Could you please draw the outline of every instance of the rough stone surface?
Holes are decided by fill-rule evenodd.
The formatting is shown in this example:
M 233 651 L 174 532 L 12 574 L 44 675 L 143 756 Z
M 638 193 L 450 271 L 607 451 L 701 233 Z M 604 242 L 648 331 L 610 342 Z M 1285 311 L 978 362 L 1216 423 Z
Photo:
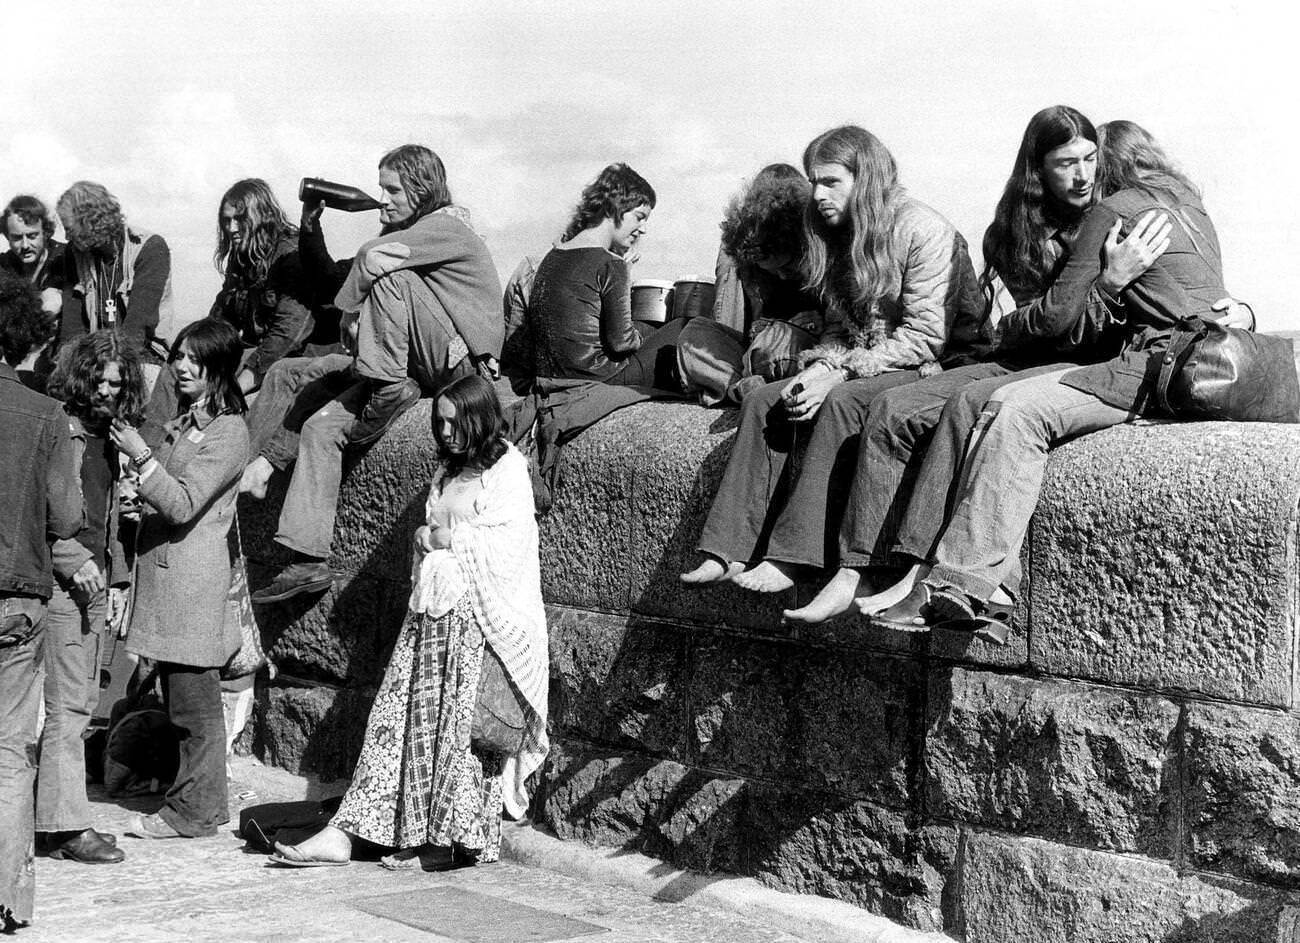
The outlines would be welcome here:
M 539 816 L 561 837 L 651 854 L 679 866 L 707 873 L 722 870 L 754 876 L 771 886 L 845 900 L 921 929 L 939 929 L 943 922 L 944 875 L 951 871 L 956 841 L 952 828 L 910 829 L 904 816 L 862 801 L 706 773 L 670 761 L 591 750 L 577 744 L 557 743 L 548 762 L 545 799 L 540 802 Z
M 563 741 L 554 743 L 545 776 L 545 793 L 540 810 L 541 819 L 562 838 L 575 838 L 603 846 L 642 851 L 694 870 L 742 872 L 741 855 L 744 780 L 737 778 L 712 776 L 672 761 L 602 751 Z
M 350 777 L 360 751 L 366 721 L 375 693 L 374 689 L 337 689 L 325 687 L 295 687 L 274 683 L 259 692 L 255 715 L 257 730 L 254 747 L 267 763 L 298 773 L 314 773 L 324 780 Z
M 549 606 L 551 692 L 549 708 L 552 729 L 606 746 L 665 756 L 686 763 L 687 751 L 685 690 L 687 633 L 670 626 L 623 616 Z
M 952 910 L 944 898 L 955 858 L 956 830 L 949 827 L 921 827 L 908 816 L 861 801 L 800 790 L 752 784 L 748 792 L 745 872 L 777 887 L 841 899 L 921 930 L 937 930 L 946 928 L 945 911 Z
M 1186 728 L 1187 786 L 1186 799 L 1192 866 L 1293 886 L 1300 886 L 1300 718 L 1294 714 L 1203 703 L 1189 706 Z
M 284 672 L 305 680 L 318 680 L 328 684 L 377 684 L 408 608 L 409 584 L 368 576 L 356 576 L 349 580 L 339 578 L 323 596 L 299 597 L 278 604 L 255 607 L 256 616 L 268 654 Z M 249 563 L 249 579 L 254 588 L 271 580 L 271 569 L 259 564 Z
M 1182 875 L 1166 864 L 1143 859 L 1066 847 L 1039 840 L 970 833 L 961 844 L 961 902 L 965 943 L 1007 943 L 1014 940 L 1047 943 L 1296 943 L 1295 897 L 1285 892 L 1248 883 L 1226 881 L 1195 874 Z
M 922 675 L 917 663 L 907 660 L 831 650 L 720 634 L 696 634 L 689 697 L 691 728 L 698 765 L 755 778 L 775 780 L 814 790 L 827 790 L 903 809 L 909 806 L 920 732 Z
M 1177 784 L 1175 741 L 1179 708 L 1167 699 L 1076 684 L 1004 676 L 960 669 L 934 671 L 930 677 L 924 757 L 927 817 L 988 826 L 1073 844 L 1173 858 L 1176 826 L 1170 796 Z
M 1295 529 L 1300 480 L 1300 427 L 1264 424 L 1200 423 L 1114 428 L 1064 445 L 1051 460 L 1032 534 L 1031 663 L 1049 673 L 1284 707 L 1291 707 L 1296 593 Z

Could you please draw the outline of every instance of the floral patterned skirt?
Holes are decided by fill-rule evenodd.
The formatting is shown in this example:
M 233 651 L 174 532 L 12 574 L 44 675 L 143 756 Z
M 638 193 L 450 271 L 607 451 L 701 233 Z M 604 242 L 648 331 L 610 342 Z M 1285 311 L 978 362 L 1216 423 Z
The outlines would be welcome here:
M 454 846 L 477 855 L 479 862 L 494 862 L 499 857 L 502 809 L 501 757 L 471 752 L 470 737 L 485 642 L 466 595 L 447 613 L 437 618 L 408 612 L 368 719 L 364 742 L 352 782 L 331 824 L 349 833 L 384 846 L 410 850 L 425 845 Z

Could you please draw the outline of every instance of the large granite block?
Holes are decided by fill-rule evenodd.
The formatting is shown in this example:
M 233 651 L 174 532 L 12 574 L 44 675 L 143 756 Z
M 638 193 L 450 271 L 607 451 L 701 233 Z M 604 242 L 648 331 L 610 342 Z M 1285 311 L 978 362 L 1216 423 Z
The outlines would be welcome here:
M 1293 704 L 1294 625 L 1296 614 L 1296 514 L 1300 488 L 1300 426 L 1240 423 L 1201 423 L 1116 427 L 1063 445 L 1051 459 L 1032 531 L 1031 663 L 1045 672 L 1283 707 Z
M 323 780 L 350 778 L 360 751 L 366 722 L 375 693 L 374 688 L 291 687 L 274 683 L 259 692 L 255 715 L 257 730 L 255 749 L 265 762 L 298 773 L 314 772 Z
M 926 817 L 994 827 L 1074 844 L 1172 858 L 1177 824 L 1169 797 L 1177 785 L 1176 733 L 1180 709 L 1167 699 L 1085 685 L 1014 677 L 959 669 L 933 671 L 930 678 L 924 756 Z
M 697 871 L 740 871 L 740 845 L 746 833 L 740 822 L 745 784 L 741 779 L 707 774 L 671 761 L 599 750 L 561 740 L 553 743 L 545 774 L 545 796 L 541 803 L 540 817 L 562 838 L 574 838 L 601 846 L 641 851 Z
M 628 563 L 631 550 L 632 487 L 636 449 L 619 431 L 618 414 L 586 430 L 579 438 L 565 446 L 560 460 L 559 481 L 550 511 L 540 521 L 540 541 L 542 586 L 545 599 L 554 604 L 623 613 L 629 608 Z
M 1190 846 L 1191 866 L 1292 886 L 1300 886 L 1300 718 L 1293 714 L 1198 702 L 1188 707 L 1185 740 L 1187 783 L 1185 800 Z
M 689 694 L 694 753 L 698 765 L 751 777 L 782 781 L 804 788 L 866 798 L 897 808 L 909 807 L 919 742 L 923 675 L 917 662 L 857 652 L 844 652 L 724 634 L 705 635 L 695 634 Z
M 267 652 L 284 672 L 304 680 L 318 680 L 330 684 L 375 684 L 383 674 L 389 654 L 407 612 L 410 590 L 408 584 L 367 576 L 355 576 L 350 579 L 339 577 L 325 594 L 295 597 L 280 603 L 254 608 Z M 264 565 L 249 564 L 250 584 L 255 588 L 269 581 L 272 570 Z
M 607 746 L 669 757 L 685 763 L 687 758 L 685 686 L 686 670 L 686 632 L 671 626 L 622 615 L 612 615 L 549 605 L 547 611 L 550 635 L 551 694 L 549 704 L 551 729 Z
M 770 785 L 749 784 L 745 815 L 745 853 L 742 870 L 767 884 L 788 890 L 837 898 L 922 930 L 942 930 L 951 924 L 952 877 L 957 846 L 956 829 L 944 826 L 922 826 L 906 815 L 863 801 Z
M 411 542 L 415 529 L 424 522 L 424 509 L 436 461 L 437 447 L 430 428 L 432 400 L 423 398 L 398 418 L 380 442 L 366 449 L 349 451 L 340 492 L 330 564 L 341 573 L 356 573 L 405 582 L 409 580 L 411 561 Z
M 1182 875 L 1166 864 L 1150 860 L 1062 846 L 1040 840 L 971 833 L 962 841 L 960 875 L 961 930 L 966 943 L 1007 943 L 1012 940 L 1039 943 L 1296 943 L 1296 898 L 1286 892 L 1243 882 L 1221 881 L 1193 873 Z

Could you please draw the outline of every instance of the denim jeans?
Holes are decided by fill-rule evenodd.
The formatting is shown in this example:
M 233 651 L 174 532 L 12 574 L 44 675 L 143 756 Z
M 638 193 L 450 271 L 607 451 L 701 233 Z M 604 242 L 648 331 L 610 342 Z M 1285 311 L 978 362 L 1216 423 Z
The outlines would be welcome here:
M 958 485 L 952 516 L 936 547 L 927 584 L 937 588 L 953 587 L 978 600 L 987 600 L 999 586 L 1013 589 L 1018 576 L 1021 548 L 1041 490 L 1049 448 L 1065 439 L 1118 425 L 1134 418 L 1132 413 L 1109 405 L 1092 395 L 1063 385 L 1060 381 L 1073 367 L 1010 383 L 992 396 L 975 426 Z
M 855 567 L 890 565 L 894 543 L 905 520 L 913 535 L 927 526 L 937 533 L 942 523 L 949 487 L 961 462 L 967 436 L 975 418 L 959 407 L 947 408 L 965 389 L 986 380 L 1006 377 L 1011 370 L 994 362 L 957 368 L 882 393 L 873 400 L 860 439 L 856 470 L 840 533 L 841 565 Z
M 5 913 L 16 922 L 28 922 L 32 919 L 35 885 L 33 789 L 36 771 L 37 727 L 42 689 L 45 601 L 34 597 L 0 596 L 0 919 Z
M 822 568 L 837 566 L 839 526 L 856 461 L 858 438 L 873 398 L 887 390 L 916 380 L 916 371 L 895 371 L 865 379 L 845 381 L 832 389 L 811 422 L 790 422 L 779 398 L 789 379 L 768 384 L 747 395 L 742 402 L 740 423 L 724 475 L 705 525 L 698 548 L 727 562 L 763 559 Z M 793 452 L 798 451 L 797 470 L 790 468 Z
M 229 821 L 225 725 L 218 668 L 202 668 L 159 662 L 159 674 L 170 720 L 180 730 L 179 767 L 173 786 L 167 792 L 159 816 L 179 832 L 190 837 L 201 837 L 215 834 L 219 826 Z
M 304 357 L 282 359 L 271 366 L 247 415 L 250 437 L 250 453 L 265 457 L 277 469 L 284 470 L 293 464 L 297 457 L 300 433 L 304 420 L 357 380 L 352 370 L 353 358 L 349 355 L 336 353 L 314 358 Z
M 82 831 L 92 825 L 85 783 L 85 745 L 82 737 L 99 697 L 99 666 L 107 603 L 106 592 L 75 598 L 56 583 L 48 608 L 45 632 L 45 674 L 44 689 L 45 721 L 40 738 L 36 793 L 35 827 L 37 832 Z
M 303 425 L 291 480 L 282 506 L 275 541 L 290 549 L 312 557 L 325 558 L 329 553 L 337 511 L 338 495 L 342 480 L 344 450 L 370 393 L 369 382 L 361 381 L 352 384 L 311 415 Z

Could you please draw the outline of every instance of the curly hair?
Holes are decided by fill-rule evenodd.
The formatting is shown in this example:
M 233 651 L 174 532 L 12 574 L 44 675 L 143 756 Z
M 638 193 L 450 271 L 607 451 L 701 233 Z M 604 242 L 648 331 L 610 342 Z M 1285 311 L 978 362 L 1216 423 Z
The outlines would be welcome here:
M 382 156 L 378 165 L 379 170 L 392 170 L 397 174 L 408 199 L 414 209 L 412 216 L 390 229 L 404 229 L 425 216 L 452 203 L 452 199 L 443 162 L 435 152 L 422 145 L 408 144 L 394 148 Z
M 192 358 L 201 368 L 207 384 L 209 399 L 208 408 L 212 415 L 230 414 L 241 415 L 247 412 L 246 399 L 236 380 L 243 349 L 239 332 L 227 322 L 216 318 L 207 317 L 186 325 L 178 334 L 169 353 L 169 363 L 178 359 L 183 348 L 188 347 Z
M 798 262 L 804 254 L 803 218 L 811 193 L 811 187 L 805 176 L 796 168 L 788 164 L 776 163 L 764 167 L 744 190 L 731 198 L 720 225 L 722 249 L 742 266 L 751 266 L 766 258 L 787 256 Z
M 246 275 L 251 283 L 258 284 L 265 281 L 278 243 L 287 237 L 297 237 L 297 228 L 292 225 L 268 184 L 260 178 L 247 178 L 237 182 L 226 191 L 218 205 L 218 238 L 214 258 L 215 268 L 224 275 L 231 268 Z M 222 215 L 227 205 L 233 209 L 244 230 L 243 244 L 236 250 L 233 245 Z
M 125 220 L 119 203 L 112 193 L 100 184 L 88 181 L 78 181 L 66 190 L 57 200 L 57 211 L 63 223 L 70 245 L 78 251 L 92 251 L 105 256 L 115 256 L 124 238 Z
M 852 124 L 826 131 L 808 144 L 803 156 L 804 171 L 811 177 L 815 164 L 840 164 L 854 176 L 848 203 L 847 224 L 831 227 L 810 200 L 805 207 L 804 225 L 807 239 L 804 268 L 807 286 L 829 306 L 845 311 L 869 312 L 877 300 L 898 290 L 901 277 L 894 242 L 895 217 L 902 192 L 894 157 L 876 135 Z
M 16 216 L 27 225 L 40 225 L 47 239 L 52 238 L 56 230 L 56 220 L 44 202 L 32 195 L 17 195 L 0 212 L 0 228 L 7 230 L 10 216 Z
M 478 375 L 469 375 L 453 380 L 436 394 L 431 418 L 434 436 L 446 460 L 448 475 L 454 476 L 466 468 L 485 470 L 492 467 L 507 451 L 504 435 L 505 423 L 499 399 L 491 383 Z M 461 453 L 452 452 L 442 436 L 438 419 L 437 404 L 445 399 L 455 408 L 454 422 L 464 436 L 465 448 Z
M 982 246 L 985 266 L 979 283 L 990 304 L 993 296 L 993 278 L 997 276 L 1016 293 L 1039 295 L 1047 289 L 1052 271 L 1047 240 L 1053 229 L 1078 222 L 1081 212 L 1056 200 L 1044 186 L 1042 178 L 1043 162 L 1049 152 L 1080 138 L 1099 144 L 1097 131 L 1087 117 L 1072 107 L 1059 105 L 1046 108 L 1033 115 L 1025 130 L 1012 172 L 997 206 L 994 219 L 985 233 Z
M 48 380 L 47 394 L 63 402 L 68 413 L 84 420 L 92 415 L 96 387 L 107 365 L 116 363 L 121 373 L 122 384 L 114 414 L 129 425 L 137 426 L 145 419 L 145 388 L 139 358 L 132 348 L 113 330 L 105 329 L 81 336 L 63 346 L 59 353 L 55 367 Z
M 0 270 L 0 350 L 9 366 L 16 366 L 33 350 L 48 342 L 51 334 L 51 318 L 42 308 L 40 295 L 24 277 Z
M 616 225 L 621 224 L 624 214 L 644 205 L 654 208 L 657 199 L 655 192 L 649 183 L 625 163 L 615 163 L 604 168 L 593 182 L 582 189 L 580 201 L 561 238 L 561 242 L 567 242 L 582 232 L 598 225 L 605 219 L 612 219 Z

